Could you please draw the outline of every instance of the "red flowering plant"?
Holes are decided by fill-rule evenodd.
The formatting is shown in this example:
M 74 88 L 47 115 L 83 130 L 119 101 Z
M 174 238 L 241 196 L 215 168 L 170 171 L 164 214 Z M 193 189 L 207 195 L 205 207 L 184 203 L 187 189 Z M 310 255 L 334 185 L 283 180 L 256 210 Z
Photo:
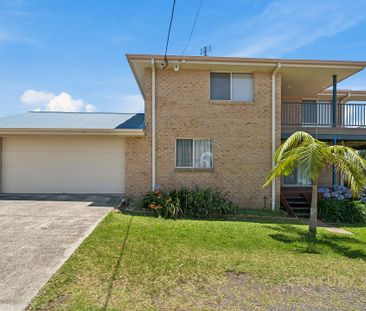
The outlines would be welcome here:
M 179 198 L 169 192 L 165 193 L 160 190 L 156 190 L 148 193 L 143 197 L 143 207 L 147 209 L 152 211 L 156 216 L 166 218 L 175 219 L 182 215 L 182 211 L 180 207 L 180 202 Z
M 148 192 L 143 198 L 143 207 L 154 212 L 157 216 L 161 216 L 162 211 L 164 207 L 165 197 L 164 193 L 163 192 L 159 190 L 155 190 L 155 191 Z

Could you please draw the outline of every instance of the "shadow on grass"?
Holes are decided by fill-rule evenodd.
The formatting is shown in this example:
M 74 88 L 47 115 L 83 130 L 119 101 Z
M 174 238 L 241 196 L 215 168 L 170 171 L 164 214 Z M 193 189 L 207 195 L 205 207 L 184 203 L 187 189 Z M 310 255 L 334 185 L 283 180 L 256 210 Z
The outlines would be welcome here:
M 252 215 L 249 217 L 242 217 L 245 215 L 229 215 L 219 218 L 217 217 L 205 218 L 183 217 L 178 220 L 205 221 L 236 222 L 249 222 L 253 223 L 264 224 L 266 228 L 271 229 L 277 233 L 269 234 L 269 237 L 279 242 L 286 244 L 296 244 L 296 250 L 298 253 L 317 254 L 322 254 L 325 248 L 331 249 L 334 252 L 346 257 L 353 259 L 361 259 L 366 261 L 366 253 L 360 249 L 353 249 L 349 244 L 363 244 L 365 243 L 356 238 L 344 235 L 337 235 L 333 234 L 323 235 L 319 238 L 313 236 L 308 231 L 293 225 L 307 225 L 309 221 L 302 219 L 288 218 L 272 216 L 274 217 L 267 217 Z M 122 213 L 126 215 L 156 218 L 153 214 L 148 211 L 139 210 L 137 211 L 123 211 Z M 366 225 L 362 224 L 344 224 L 345 226 L 355 228 L 366 228 Z M 305 243 L 305 247 L 300 245 Z M 170 222 L 175 220 L 166 220 Z M 271 226 L 271 224 L 275 225 L 277 226 Z
M 235 222 L 248 222 L 266 224 L 272 224 L 295 225 L 308 225 L 308 219 L 277 216 L 279 215 L 274 212 L 273 216 L 265 215 L 267 216 L 253 214 L 241 213 L 236 214 L 226 215 L 219 217 L 187 217 L 189 216 L 180 217 L 176 220 L 207 221 Z M 130 216 L 157 218 L 153 213 L 147 210 L 143 210 L 119 210 L 122 214 Z M 366 224 L 356 224 L 338 223 L 333 225 L 338 227 L 361 228 L 366 228 Z M 166 219 L 169 221 L 176 221 L 171 219 Z
M 279 242 L 287 244 L 296 244 L 297 253 L 322 254 L 322 249 L 327 248 L 340 255 L 353 259 L 361 259 L 366 262 L 366 253 L 360 249 L 354 249 L 348 244 L 357 244 L 355 245 L 363 244 L 363 242 L 356 238 L 343 235 L 323 235 L 320 237 L 316 237 L 308 232 L 303 230 L 300 228 L 286 224 L 282 224 L 275 226 L 265 226 L 268 228 L 276 232 L 276 233 L 268 235 L 273 239 Z M 300 244 L 298 243 L 305 244 L 305 246 L 298 245 Z
M 129 236 L 131 224 L 134 217 L 135 216 L 132 216 L 128 225 L 126 233 L 121 245 L 119 256 L 113 269 L 110 280 L 108 286 L 106 299 L 103 305 L 102 311 L 103 310 L 107 310 L 112 293 L 113 289 L 113 286 L 116 279 L 117 273 L 121 263 L 124 254 L 127 241 Z

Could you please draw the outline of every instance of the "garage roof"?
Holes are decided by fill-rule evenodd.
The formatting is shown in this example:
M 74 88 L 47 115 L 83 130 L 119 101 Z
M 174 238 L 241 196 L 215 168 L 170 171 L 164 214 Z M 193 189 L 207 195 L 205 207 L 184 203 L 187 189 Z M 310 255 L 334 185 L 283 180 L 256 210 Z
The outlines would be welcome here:
M 144 113 L 110 113 L 88 112 L 41 112 L 33 111 L 25 113 L 2 117 L 0 119 L 0 134 L 42 134 L 47 133 L 52 134 L 65 133 L 75 134 L 73 133 L 90 134 L 125 135 L 142 136 L 144 131 Z
M 34 111 L 15 115 L 7 116 L 0 118 L 0 129 L 77 129 L 81 130 L 94 129 L 108 130 L 117 129 L 144 129 L 144 113 L 105 113 L 83 112 L 38 112 Z

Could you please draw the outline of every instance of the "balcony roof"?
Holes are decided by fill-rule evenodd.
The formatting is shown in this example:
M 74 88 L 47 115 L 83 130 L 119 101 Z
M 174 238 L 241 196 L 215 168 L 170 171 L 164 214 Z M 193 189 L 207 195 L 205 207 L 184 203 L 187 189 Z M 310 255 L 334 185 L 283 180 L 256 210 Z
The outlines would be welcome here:
M 282 77 L 282 85 L 281 87 L 282 97 L 290 99 L 295 98 L 313 97 L 321 91 L 326 89 L 332 85 L 332 75 L 337 74 L 337 83 L 353 75 L 366 67 L 366 61 L 347 61 L 325 60 L 306 60 L 284 59 L 256 58 L 220 57 L 202 56 L 166 56 L 170 65 L 179 64 L 181 70 L 188 69 L 214 71 L 226 71 L 252 73 L 255 72 L 273 72 L 277 65 L 281 64 L 280 72 Z M 156 62 L 155 66 L 156 70 L 163 70 L 159 64 L 164 60 L 164 55 L 138 54 L 127 54 L 126 56 L 140 88 L 142 95 L 145 96 L 142 86 L 144 85 L 144 73 L 146 68 L 151 68 L 151 61 L 153 58 Z M 173 66 L 169 66 L 167 70 L 173 70 Z

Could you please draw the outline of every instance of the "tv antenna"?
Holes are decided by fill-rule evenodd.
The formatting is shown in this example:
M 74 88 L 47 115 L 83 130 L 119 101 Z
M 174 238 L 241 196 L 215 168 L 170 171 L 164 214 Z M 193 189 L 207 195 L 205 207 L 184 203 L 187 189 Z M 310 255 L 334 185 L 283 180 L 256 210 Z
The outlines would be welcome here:
M 201 48 L 200 52 L 202 53 L 199 53 L 203 56 L 208 56 L 208 53 L 212 52 L 211 51 L 211 44 L 206 46 L 205 46 Z

